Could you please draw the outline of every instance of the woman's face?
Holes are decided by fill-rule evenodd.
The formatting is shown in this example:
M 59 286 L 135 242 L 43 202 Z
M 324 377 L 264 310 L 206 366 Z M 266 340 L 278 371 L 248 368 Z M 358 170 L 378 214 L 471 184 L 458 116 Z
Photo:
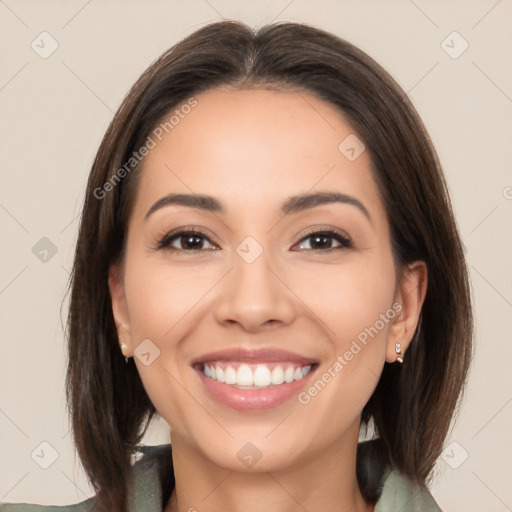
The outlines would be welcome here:
M 216 89 L 195 96 L 198 104 L 169 129 L 146 157 L 129 222 L 124 270 L 118 274 L 112 269 L 110 285 L 116 322 L 123 326 L 119 334 L 129 346 L 145 388 L 158 413 L 171 425 L 173 443 L 178 439 L 215 464 L 232 470 L 275 469 L 299 462 L 332 446 L 354 445 L 358 434 L 360 413 L 375 388 L 386 359 L 394 360 L 394 334 L 402 302 L 394 268 L 387 217 L 371 172 L 369 155 L 337 109 L 309 94 L 260 90 L 231 91 Z M 291 199 L 315 194 L 339 194 L 337 202 L 325 202 L 320 199 Z M 172 201 L 171 194 L 180 194 L 187 204 Z

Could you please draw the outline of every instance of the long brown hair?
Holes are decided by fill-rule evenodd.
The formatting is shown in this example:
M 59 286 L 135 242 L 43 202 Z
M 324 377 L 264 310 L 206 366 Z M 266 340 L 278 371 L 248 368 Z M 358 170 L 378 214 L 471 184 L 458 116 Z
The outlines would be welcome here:
M 302 24 L 283 22 L 253 30 L 241 22 L 227 21 L 206 25 L 163 54 L 138 79 L 118 109 L 100 145 L 88 180 L 70 283 L 70 305 L 67 329 L 69 344 L 66 389 L 75 445 L 89 480 L 96 491 L 97 510 L 125 511 L 133 454 L 156 411 L 144 389 L 132 359 L 126 366 L 119 347 L 108 288 L 108 268 L 123 257 L 127 221 L 137 184 L 140 165 L 127 166 L 162 117 L 202 91 L 221 86 L 237 88 L 265 87 L 309 92 L 339 108 L 368 149 L 376 181 L 389 218 L 395 265 L 399 268 L 414 260 L 424 260 L 428 270 L 428 289 L 419 324 L 403 365 L 386 364 L 378 385 L 362 413 L 363 422 L 373 420 L 390 464 L 414 481 L 425 484 L 442 448 L 464 386 L 472 351 L 472 311 L 467 269 L 444 177 L 432 143 L 418 115 L 404 92 L 381 66 L 358 48 L 327 32 Z M 363 471 L 357 474 L 363 491 L 367 482 Z

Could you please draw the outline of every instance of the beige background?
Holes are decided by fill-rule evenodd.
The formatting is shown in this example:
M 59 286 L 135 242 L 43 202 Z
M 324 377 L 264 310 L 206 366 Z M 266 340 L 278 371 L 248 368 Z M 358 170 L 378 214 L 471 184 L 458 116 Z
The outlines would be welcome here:
M 431 491 L 445 511 L 512 511 L 511 464 L 512 382 L 510 333 L 512 306 L 511 243 L 512 177 L 510 173 L 512 133 L 511 0 L 435 1 L 418 0 L 364 1 L 289 0 L 238 2 L 232 0 L 156 1 L 48 1 L 0 0 L 0 51 L 1 165 L 0 214 L 1 236 L 0 295 L 1 317 L 0 386 L 0 501 L 66 504 L 82 500 L 93 493 L 76 458 L 69 433 L 64 398 L 65 351 L 60 308 L 71 265 L 79 210 L 89 169 L 102 135 L 127 90 L 149 63 L 172 44 L 206 23 L 226 18 L 240 19 L 257 26 L 273 21 L 302 21 L 324 28 L 358 45 L 389 70 L 407 92 L 430 130 L 446 172 L 471 271 L 477 316 L 475 360 L 460 417 L 447 442 L 447 448 L 437 467 Z M 45 236 L 58 248 L 44 263 L 31 250 Z M 58 49 L 45 60 L 31 48 L 32 40 L 40 53 L 51 49 L 50 36 L 38 36 L 45 30 L 58 42 Z M 148 442 L 166 442 L 165 432 L 156 423 Z M 39 466 L 52 461 L 52 448 L 57 458 L 47 470 Z M 464 39 L 470 47 L 457 58 L 451 58 L 463 49 Z

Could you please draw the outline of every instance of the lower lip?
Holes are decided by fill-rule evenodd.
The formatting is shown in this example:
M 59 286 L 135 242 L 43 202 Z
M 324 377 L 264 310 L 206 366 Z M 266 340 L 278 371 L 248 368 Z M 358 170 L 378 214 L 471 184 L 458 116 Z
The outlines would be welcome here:
M 305 376 L 301 380 L 261 389 L 241 389 L 234 386 L 221 383 L 213 379 L 206 377 L 201 370 L 197 370 L 200 378 L 207 390 L 216 401 L 235 410 L 242 411 L 260 411 L 270 409 L 278 406 L 284 403 L 300 393 L 300 392 L 306 385 L 310 377 L 315 372 L 316 366 Z

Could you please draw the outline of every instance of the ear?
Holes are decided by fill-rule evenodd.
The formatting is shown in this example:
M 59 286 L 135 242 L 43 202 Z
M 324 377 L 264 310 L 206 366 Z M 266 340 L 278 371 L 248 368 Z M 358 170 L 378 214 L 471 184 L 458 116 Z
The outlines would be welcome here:
M 401 304 L 401 309 L 400 313 L 394 320 L 389 331 L 386 349 L 386 362 L 394 362 L 397 360 L 396 343 L 400 343 L 402 356 L 406 351 L 411 342 L 418 324 L 427 289 L 428 277 L 426 264 L 422 261 L 416 261 L 406 266 L 397 287 L 395 295 L 395 303 Z
M 128 311 L 125 297 L 124 282 L 122 272 L 122 268 L 118 265 L 112 265 L 109 270 L 109 277 L 108 282 L 112 305 L 113 314 L 117 329 L 120 348 L 123 343 L 127 348 L 122 352 L 124 356 L 129 357 L 133 354 L 133 348 Z

